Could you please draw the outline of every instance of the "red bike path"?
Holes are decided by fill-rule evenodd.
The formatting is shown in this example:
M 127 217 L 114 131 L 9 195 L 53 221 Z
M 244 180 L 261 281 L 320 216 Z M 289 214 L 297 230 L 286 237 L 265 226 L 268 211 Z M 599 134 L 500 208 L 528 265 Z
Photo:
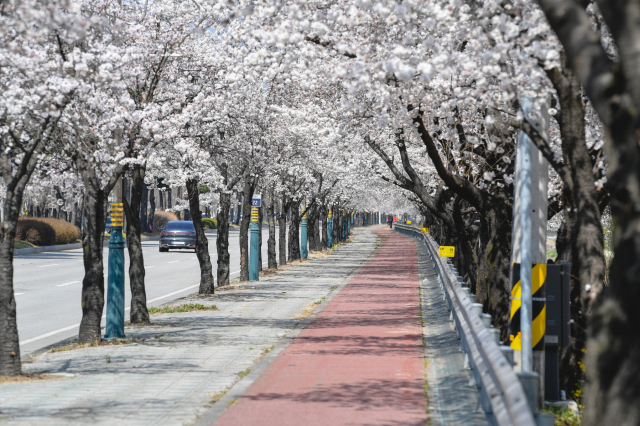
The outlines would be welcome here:
M 215 422 L 215 426 L 282 425 L 425 425 L 428 417 L 426 395 L 424 391 L 424 352 L 421 326 L 417 256 L 414 241 L 385 228 L 373 231 L 381 238 L 382 244 L 367 263 L 313 321 L 287 347 L 265 370 L 236 403 L 229 407 Z

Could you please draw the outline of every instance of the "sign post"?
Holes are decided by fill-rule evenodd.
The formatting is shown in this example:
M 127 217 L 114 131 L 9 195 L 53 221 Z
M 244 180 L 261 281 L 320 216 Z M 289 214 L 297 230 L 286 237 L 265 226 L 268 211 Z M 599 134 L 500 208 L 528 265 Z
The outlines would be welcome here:
M 546 302 L 544 280 L 541 276 L 542 265 L 546 264 L 547 189 L 548 185 L 548 163 L 526 133 L 520 130 L 518 134 L 516 153 L 516 171 L 513 216 L 511 286 L 512 284 L 511 307 L 512 317 L 519 314 L 519 339 L 516 331 L 511 342 L 512 347 L 519 345 L 521 350 L 515 350 L 516 369 L 521 369 L 520 377 L 523 384 L 533 396 L 532 409 L 541 408 L 544 403 L 545 352 Z M 550 121 L 547 104 L 543 101 L 538 107 L 531 99 L 525 98 L 521 102 L 524 117 L 537 131 L 542 138 L 548 141 L 548 130 Z M 517 271 L 516 264 L 521 264 Z
M 252 206 L 251 227 L 250 232 L 251 236 L 250 241 L 250 256 L 249 281 L 259 281 L 259 237 L 260 227 L 258 222 L 259 216 L 259 210 L 261 207 L 261 195 L 254 195 L 252 199 Z

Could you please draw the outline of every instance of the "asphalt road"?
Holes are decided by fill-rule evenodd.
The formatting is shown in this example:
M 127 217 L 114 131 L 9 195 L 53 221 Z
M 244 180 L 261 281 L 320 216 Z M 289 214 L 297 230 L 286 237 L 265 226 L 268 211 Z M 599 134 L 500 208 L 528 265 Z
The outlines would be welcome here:
M 23 356 L 63 340 L 77 336 L 81 316 L 81 284 L 84 274 L 82 255 L 82 249 L 45 253 L 14 257 L 14 288 L 17 307 L 17 318 L 21 352 Z M 145 278 L 148 306 L 159 306 L 172 300 L 197 292 L 200 278 L 199 265 L 195 253 L 190 250 L 173 250 L 167 253 L 159 253 L 157 241 L 142 242 L 146 273 Z M 237 278 L 240 272 L 239 259 L 239 228 L 231 228 L 230 233 L 231 279 Z M 130 292 L 128 274 L 128 255 L 125 248 L 125 302 L 126 310 L 124 318 L 128 319 L 130 302 Z M 214 278 L 217 263 L 216 232 L 207 234 L 212 264 L 214 268 Z M 262 257 L 265 267 L 267 261 L 266 244 L 268 229 L 263 227 Z M 105 247 L 104 252 L 105 262 L 105 286 L 107 277 L 107 263 L 109 248 Z M 106 322 L 103 315 L 103 328 Z

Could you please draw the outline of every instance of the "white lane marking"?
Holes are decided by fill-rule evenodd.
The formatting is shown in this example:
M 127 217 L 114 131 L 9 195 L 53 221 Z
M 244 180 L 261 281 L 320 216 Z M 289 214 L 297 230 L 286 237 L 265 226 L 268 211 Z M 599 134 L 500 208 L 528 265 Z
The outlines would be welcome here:
M 199 284 L 185 288 L 162 296 L 158 297 L 147 301 L 147 303 L 151 303 L 164 298 L 172 296 L 191 289 L 199 287 Z
M 26 294 L 24 293 L 14 293 L 14 296 Z
M 74 282 L 63 283 L 65 284 L 55 285 L 58 286 L 64 286 L 77 283 L 81 282 L 79 281 L 72 281 Z
M 47 265 L 44 265 L 36 266 L 40 268 L 45 267 L 54 266 L 58 266 L 58 264 L 51 264 Z
M 78 323 L 73 325 L 56 330 L 46 333 L 36 337 L 19 342 L 20 346 L 27 344 L 49 337 L 53 336 L 59 333 L 71 330 L 80 326 L 80 323 Z M 159 297 L 147 301 L 147 303 L 151 303 L 158 300 L 169 297 L 200 286 L 197 284 Z M 130 310 L 130 306 L 124 309 L 126 311 Z M 101 317 L 106 319 L 106 314 Z M 17 293 L 20 294 L 25 294 L 23 293 Z
M 145 266 L 145 269 L 156 267 L 154 266 Z
M 19 342 L 21 346 L 41 339 L 46 338 L 65 331 L 71 330 L 80 326 L 80 323 L 73 325 L 56 330 L 53 331 L 36 337 Z
M 177 263 L 181 262 L 179 261 L 175 261 L 171 262 L 168 262 L 168 264 Z

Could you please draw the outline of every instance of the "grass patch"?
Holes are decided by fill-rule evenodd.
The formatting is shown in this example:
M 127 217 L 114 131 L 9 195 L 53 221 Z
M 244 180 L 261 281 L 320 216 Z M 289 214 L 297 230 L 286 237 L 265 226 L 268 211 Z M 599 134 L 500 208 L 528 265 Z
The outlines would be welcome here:
M 250 368 L 247 368 L 247 369 L 238 373 L 239 378 L 241 379 L 243 378 L 250 373 Z
M 217 305 L 208 305 L 210 306 L 199 304 L 185 304 L 180 306 L 170 307 L 172 306 L 159 308 L 154 307 L 150 307 L 148 310 L 150 314 L 171 313 L 179 313 L 199 311 L 214 311 L 218 310 Z
M 77 339 L 72 341 L 65 345 L 55 347 L 49 350 L 48 353 L 64 352 L 74 350 L 100 346 L 113 346 L 134 343 L 141 340 L 140 338 L 131 338 L 129 339 L 120 339 L 100 340 L 96 340 L 90 343 L 80 344 Z
M 210 395 L 209 405 L 213 405 L 219 401 L 220 399 L 226 395 L 227 391 L 224 391 L 220 392 L 214 393 Z
M 236 398 L 234 399 L 228 403 L 228 407 L 232 406 L 233 405 L 238 402 L 238 398 Z
M 552 259 L 555 261 L 558 255 L 557 251 L 553 250 L 547 249 L 546 253 L 547 257 Z
M 555 426 L 581 426 L 582 415 L 577 415 L 571 410 L 567 408 L 565 409 L 557 407 L 546 406 L 542 411 L 553 414 L 555 417 Z
M 18 240 L 14 240 L 14 249 L 20 249 L 36 247 L 36 246 L 26 241 Z
M 21 374 L 17 376 L 0 376 L 0 384 L 8 384 L 28 382 L 47 380 L 58 379 L 63 378 L 64 376 L 48 374 L 34 373 L 29 374 Z

